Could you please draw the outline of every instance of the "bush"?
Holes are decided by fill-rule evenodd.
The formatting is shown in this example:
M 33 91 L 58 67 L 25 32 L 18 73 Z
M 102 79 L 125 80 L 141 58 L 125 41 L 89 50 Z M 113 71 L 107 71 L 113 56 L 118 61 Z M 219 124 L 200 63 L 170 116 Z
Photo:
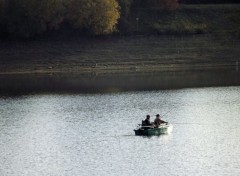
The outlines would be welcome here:
M 63 5 L 61 0 L 55 1 L 57 0 L 40 0 L 42 1 L 36 0 L 9 0 L 5 1 L 5 5 L 3 11 L 3 15 L 1 23 L 4 27 L 4 32 L 12 37 L 19 37 L 28 38 L 34 36 L 43 32 L 48 29 L 52 29 L 57 28 L 60 23 L 62 22 L 63 18 Z
M 120 14 L 119 10 L 119 6 L 116 0 L 0 0 L 0 35 L 6 34 L 10 37 L 27 38 L 35 36 L 49 30 L 57 29 L 63 21 L 71 23 L 75 27 L 79 29 L 85 29 L 91 33 L 96 35 L 113 33 L 112 32 L 116 29 L 116 25 L 118 21 Z
M 81 29 L 85 29 L 96 35 L 108 34 L 114 32 L 116 29 L 116 25 L 120 16 L 119 7 L 118 3 L 114 0 L 70 0 L 68 6 L 68 13 L 67 18 L 74 27 Z
M 132 7 L 133 0 L 118 0 L 119 5 L 121 9 L 121 17 L 125 17 L 124 18 L 128 16 L 131 10 L 131 5 Z

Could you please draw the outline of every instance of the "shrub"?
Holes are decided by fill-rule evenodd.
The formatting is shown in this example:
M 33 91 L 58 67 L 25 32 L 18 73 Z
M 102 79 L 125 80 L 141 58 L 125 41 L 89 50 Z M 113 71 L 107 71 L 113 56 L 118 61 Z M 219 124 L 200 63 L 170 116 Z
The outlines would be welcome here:
M 5 26 L 5 32 L 9 35 L 15 37 L 19 37 L 28 38 L 45 31 L 49 29 L 57 28 L 63 19 L 63 9 L 62 0 L 40 0 L 42 1 L 36 0 L 9 0 L 5 2 L 1 24 Z
M 81 29 L 85 29 L 96 35 L 107 34 L 114 32 L 116 28 L 116 25 L 120 16 L 119 7 L 118 3 L 114 0 L 70 0 L 68 4 L 68 16 L 67 18 L 74 27 Z

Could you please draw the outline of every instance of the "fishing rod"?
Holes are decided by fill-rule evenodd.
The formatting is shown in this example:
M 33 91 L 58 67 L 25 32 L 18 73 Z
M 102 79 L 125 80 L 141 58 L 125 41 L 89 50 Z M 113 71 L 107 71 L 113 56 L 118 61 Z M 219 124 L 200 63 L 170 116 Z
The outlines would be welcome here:
M 175 107 L 172 107 L 171 109 L 162 115 L 160 116 L 164 116 L 170 113 Z
M 170 124 L 183 125 L 220 125 L 216 123 L 201 123 L 195 122 L 197 123 L 191 122 L 173 122 Z
M 184 123 L 172 122 L 171 124 L 184 125 L 206 125 L 208 124 L 200 123 Z

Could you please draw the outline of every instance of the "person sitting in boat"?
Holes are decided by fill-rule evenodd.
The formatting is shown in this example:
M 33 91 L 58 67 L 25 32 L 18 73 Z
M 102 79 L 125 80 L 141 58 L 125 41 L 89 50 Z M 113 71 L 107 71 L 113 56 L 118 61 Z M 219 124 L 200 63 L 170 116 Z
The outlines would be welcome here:
M 167 124 L 169 122 L 166 122 L 160 119 L 160 115 L 158 114 L 157 113 L 155 120 L 154 121 L 154 125 L 157 127 L 162 124 L 165 123 Z
M 142 126 L 151 126 L 152 124 L 150 121 L 150 115 L 147 115 L 145 120 L 142 121 Z

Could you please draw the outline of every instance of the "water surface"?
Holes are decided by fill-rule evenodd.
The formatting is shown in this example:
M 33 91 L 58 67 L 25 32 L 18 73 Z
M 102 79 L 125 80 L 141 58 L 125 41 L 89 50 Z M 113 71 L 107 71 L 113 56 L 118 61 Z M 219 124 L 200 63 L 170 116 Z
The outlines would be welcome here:
M 146 91 L 133 91 L 116 93 L 94 94 L 54 94 L 30 95 L 0 98 L 0 175 L 9 176 L 61 176 L 128 175 L 150 175 L 154 176 L 163 175 L 200 175 L 228 175 L 234 176 L 240 174 L 239 166 L 240 162 L 240 131 L 239 127 L 240 121 L 240 86 L 235 87 L 201 88 L 195 88 L 172 90 Z M 151 114 L 152 118 L 157 113 L 161 114 L 164 120 L 168 121 L 174 125 L 173 134 L 151 137 L 135 136 L 133 130 L 146 114 Z
M 32 94 L 51 94 L 74 93 L 78 94 L 81 93 L 107 93 L 114 92 L 137 91 L 141 91 L 175 89 L 187 88 L 202 87 L 231 86 L 240 86 L 240 73 L 234 68 L 230 68 L 228 69 L 220 69 L 204 71 L 198 70 L 181 71 L 155 72 L 141 72 L 133 71 L 129 73 L 99 73 L 95 72 L 82 74 L 78 73 L 38 74 L 6 74 L 0 75 L 0 95 L 6 95 L 10 96 Z

